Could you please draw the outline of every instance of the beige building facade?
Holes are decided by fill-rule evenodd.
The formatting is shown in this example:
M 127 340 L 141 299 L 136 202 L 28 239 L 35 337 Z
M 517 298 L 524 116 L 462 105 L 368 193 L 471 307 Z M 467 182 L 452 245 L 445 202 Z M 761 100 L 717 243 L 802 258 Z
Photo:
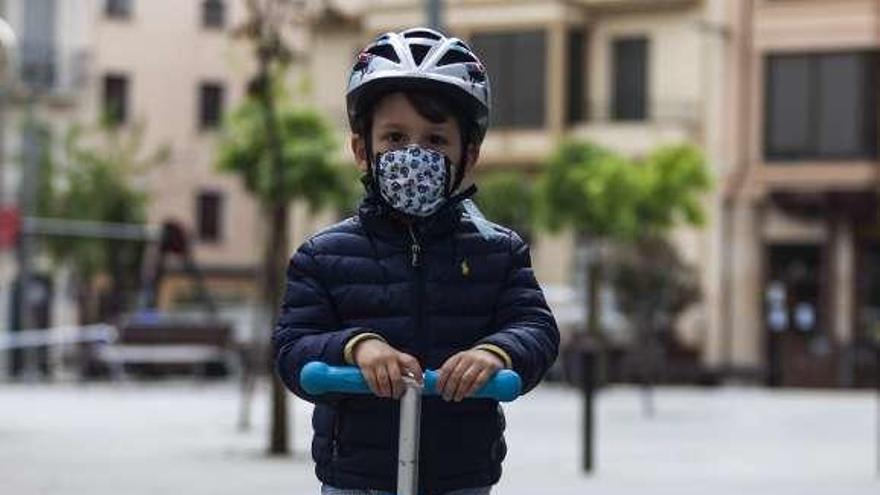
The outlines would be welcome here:
M 152 168 L 137 183 L 149 196 L 148 223 L 156 227 L 169 220 L 180 224 L 190 236 L 194 257 L 220 307 L 233 311 L 253 305 L 263 237 L 261 218 L 255 201 L 245 192 L 237 176 L 221 174 L 215 169 L 216 151 L 224 118 L 242 101 L 254 69 L 251 47 L 231 35 L 246 17 L 246 2 L 235 0 L 7 0 L 0 3 L 0 12 L 20 38 L 19 77 L 29 86 L 43 84 L 31 108 L 37 119 L 48 126 L 55 141 L 55 155 L 62 167 L 66 162 L 63 144 L 66 133 L 75 125 L 96 129 L 99 121 L 110 113 L 123 135 L 142 127 L 141 158 L 167 147 L 168 159 Z M 4 204 L 18 204 L 23 183 L 19 161 L 24 145 L 20 128 L 27 110 L 23 100 L 4 95 L 0 192 Z M 191 310 L 195 294 L 193 279 L 180 273 L 180 265 L 172 261 L 159 295 L 159 308 L 170 311 Z M 1 329 L 6 330 L 12 311 L 10 296 L 18 269 L 14 251 L 0 252 L 0 307 Z M 52 325 L 76 323 L 77 315 L 63 275 L 55 275 L 56 306 L 49 311 Z M 291 217 L 299 239 L 315 228 L 316 221 L 297 205 Z M 294 50 L 301 50 L 297 26 L 289 26 Z M 34 268 L 40 273 L 50 272 L 45 259 L 35 259 Z M 302 77 L 292 70 L 291 87 Z
M 767 383 L 774 385 L 836 386 L 865 385 L 874 375 L 871 345 L 878 335 L 878 246 L 877 57 L 880 46 L 880 7 L 872 1 L 750 1 L 731 4 L 730 42 L 727 54 L 731 77 L 726 149 L 737 165 L 737 176 L 725 196 L 731 220 L 730 241 L 722 255 L 730 275 L 725 288 L 726 313 L 739 316 L 728 322 L 734 355 L 751 358 L 760 368 Z
M 233 1 L 216 2 L 217 18 L 210 23 L 206 17 L 207 1 L 152 0 L 127 2 L 129 10 L 116 15 L 109 14 L 106 2 L 94 2 L 92 15 L 95 20 L 91 43 L 95 48 L 94 79 L 83 105 L 84 119 L 97 119 L 115 97 L 127 108 L 123 127 L 131 129 L 141 124 L 144 128 L 144 153 L 166 146 L 170 151 L 169 160 L 150 169 L 146 183 L 151 200 L 148 216 L 151 224 L 173 221 L 180 223 L 190 235 L 197 263 L 210 279 L 217 297 L 243 300 L 247 294 L 236 289 L 243 281 L 253 279 L 258 258 L 260 233 L 256 204 L 247 195 L 236 176 L 219 174 L 215 167 L 215 153 L 223 117 L 243 98 L 252 69 L 250 53 L 242 43 L 232 39 L 231 32 L 245 17 L 244 3 Z M 185 299 L 190 285 L 186 279 L 176 283 L 173 274 L 161 292 L 160 306 L 170 310 L 178 299 Z

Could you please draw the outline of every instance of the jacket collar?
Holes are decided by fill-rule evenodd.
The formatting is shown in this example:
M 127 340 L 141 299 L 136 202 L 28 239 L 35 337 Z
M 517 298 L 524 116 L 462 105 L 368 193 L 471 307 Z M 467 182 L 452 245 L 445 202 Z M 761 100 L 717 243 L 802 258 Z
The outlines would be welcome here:
M 358 217 L 369 233 L 382 237 L 397 238 L 408 235 L 410 225 L 421 240 L 427 240 L 442 237 L 455 229 L 461 219 L 463 209 L 461 203 L 475 194 L 477 190 L 476 186 L 472 185 L 451 197 L 433 214 L 427 217 L 412 217 L 398 212 L 389 206 L 373 186 L 372 181 L 366 177 L 362 179 L 365 187 L 366 193 L 358 208 Z

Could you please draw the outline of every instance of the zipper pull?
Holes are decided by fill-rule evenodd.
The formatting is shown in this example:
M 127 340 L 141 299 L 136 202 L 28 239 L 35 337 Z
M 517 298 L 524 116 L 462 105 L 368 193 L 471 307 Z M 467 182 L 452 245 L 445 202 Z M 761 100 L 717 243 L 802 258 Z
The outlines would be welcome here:
M 416 243 L 411 244 L 411 263 L 414 268 L 420 266 L 420 259 L 421 247 Z
M 414 268 L 420 266 L 420 261 L 421 247 L 413 231 L 412 226 L 409 226 L 409 233 L 412 239 L 411 250 L 411 264 Z

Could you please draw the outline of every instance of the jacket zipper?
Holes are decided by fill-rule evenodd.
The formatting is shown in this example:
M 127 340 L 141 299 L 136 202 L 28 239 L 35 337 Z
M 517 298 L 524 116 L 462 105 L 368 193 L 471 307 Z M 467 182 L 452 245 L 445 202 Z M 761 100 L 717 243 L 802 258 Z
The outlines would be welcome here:
M 337 482 L 337 475 L 339 452 L 339 440 L 340 416 L 342 413 L 342 404 L 340 403 L 334 413 L 334 418 L 332 432 L 331 452 L 330 477 L 331 483 L 336 484 Z
M 422 267 L 422 247 L 411 224 L 408 229 L 411 242 L 410 250 L 411 254 L 411 265 L 415 271 L 416 279 L 416 290 L 415 309 L 416 315 L 415 335 L 419 357 L 424 361 L 428 347 L 428 340 L 424 330 L 424 323 L 423 310 L 425 295 L 425 288 L 424 271 Z
M 419 358 L 423 366 L 425 365 L 430 347 L 431 337 L 426 334 L 424 326 L 424 307 L 426 296 L 426 286 L 424 269 L 422 266 L 422 247 L 411 224 L 409 227 L 409 233 L 411 241 L 411 265 L 415 271 L 416 277 L 416 298 L 415 302 L 416 314 L 416 322 L 415 335 L 417 343 L 417 358 Z M 431 438 L 421 438 L 420 442 L 422 449 L 431 444 Z M 422 471 L 422 477 L 430 476 L 425 466 L 421 466 L 417 467 Z

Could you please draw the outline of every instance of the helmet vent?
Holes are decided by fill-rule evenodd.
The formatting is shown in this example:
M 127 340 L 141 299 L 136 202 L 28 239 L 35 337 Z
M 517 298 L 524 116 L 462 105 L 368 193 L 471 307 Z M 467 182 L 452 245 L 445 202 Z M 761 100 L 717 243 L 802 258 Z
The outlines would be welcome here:
M 467 53 L 456 50 L 450 50 L 445 53 L 443 57 L 438 61 L 437 66 L 442 66 L 459 63 L 476 63 L 477 61 L 473 56 Z
M 441 40 L 440 36 L 433 32 L 425 30 L 414 30 L 412 31 L 408 31 L 402 35 L 406 38 L 425 38 L 433 40 Z
M 431 47 L 425 45 L 419 44 L 411 44 L 410 47 L 414 62 L 417 66 L 420 65 L 428 53 Z
M 392 61 L 396 63 L 400 63 L 400 59 L 396 53 L 393 46 L 389 44 L 377 44 L 368 49 L 367 52 L 379 57 L 381 57 Z

